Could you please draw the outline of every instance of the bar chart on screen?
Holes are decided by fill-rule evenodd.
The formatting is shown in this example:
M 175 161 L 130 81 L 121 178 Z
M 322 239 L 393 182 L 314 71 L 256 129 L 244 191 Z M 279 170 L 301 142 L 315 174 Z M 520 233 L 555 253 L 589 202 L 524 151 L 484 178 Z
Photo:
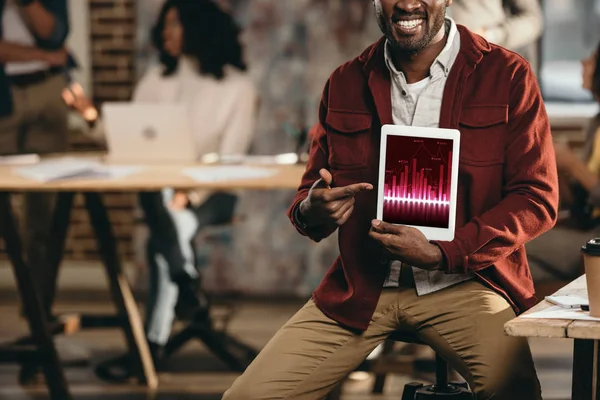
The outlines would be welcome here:
M 384 189 L 383 219 L 391 223 L 442 228 L 447 228 L 449 223 L 452 162 L 452 140 L 416 137 L 388 136 L 387 143 Z

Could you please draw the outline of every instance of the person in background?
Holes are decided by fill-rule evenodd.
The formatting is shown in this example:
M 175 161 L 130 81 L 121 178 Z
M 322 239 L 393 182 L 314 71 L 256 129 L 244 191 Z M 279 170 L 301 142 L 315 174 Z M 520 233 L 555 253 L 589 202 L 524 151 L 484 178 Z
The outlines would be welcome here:
M 61 98 L 61 92 L 67 84 L 67 68 L 70 60 L 64 47 L 69 31 L 67 0 L 0 0 L 0 154 L 4 155 L 24 153 L 35 153 L 39 154 L 61 152 L 67 149 L 67 108 Z M 25 254 L 29 266 L 34 270 L 43 302 L 49 315 L 54 286 L 46 284 L 54 279 L 48 276 L 48 269 L 44 268 L 51 220 L 55 199 L 54 193 L 28 193 L 24 196 L 23 231 Z
M 600 113 L 589 122 L 583 149 L 579 154 L 573 151 L 567 143 L 556 140 L 554 144 L 557 165 L 561 179 L 561 208 L 568 211 L 567 215 L 556 227 L 527 244 L 528 254 L 535 256 L 531 265 L 532 276 L 536 282 L 558 278 L 566 282 L 577 277 L 582 272 L 580 251 L 576 250 L 591 237 L 598 234 L 600 223 Z M 595 100 L 600 103 L 600 60 L 598 56 L 600 49 L 600 43 L 598 49 L 582 61 L 582 87 L 593 94 Z
M 208 153 L 242 154 L 248 151 L 254 132 L 257 102 L 257 94 L 253 84 L 245 72 L 247 68 L 243 60 L 238 28 L 232 18 L 209 0 L 169 0 L 164 3 L 153 32 L 153 41 L 160 54 L 160 64 L 147 72 L 136 87 L 133 98 L 134 102 L 183 103 L 189 105 L 198 158 Z M 190 242 L 199 230 L 209 225 L 229 222 L 232 218 L 237 197 L 229 193 L 213 193 L 202 191 L 182 192 L 166 189 L 158 193 L 145 193 L 140 195 L 140 204 L 150 231 L 147 249 L 150 276 L 146 323 L 146 334 L 154 361 L 158 364 L 163 348 L 169 337 L 177 308 L 182 314 L 194 318 L 207 318 L 205 304 L 197 293 L 198 277 L 194 263 L 194 251 Z M 122 357 L 102 364 L 95 369 L 100 377 L 110 380 L 119 380 L 130 375 L 126 358 Z M 75 106 L 85 111 L 86 105 Z
M 582 157 L 573 152 L 567 144 L 559 142 L 555 143 L 555 151 L 559 170 L 567 175 L 571 181 L 570 190 L 573 201 L 583 208 L 587 208 L 586 214 L 590 221 L 599 216 L 596 210 L 600 209 L 600 113 L 590 121 L 587 132 Z M 597 49 L 588 57 L 582 60 L 582 87 L 592 93 L 595 101 L 600 102 L 600 59 L 598 55 L 600 51 L 600 43 Z M 581 202 L 583 196 L 585 201 Z
M 541 35 L 543 28 L 543 16 L 539 0 L 454 0 L 454 4 L 450 14 L 457 24 L 464 25 L 490 42 L 519 53 L 531 63 L 536 72 L 537 60 L 536 42 Z

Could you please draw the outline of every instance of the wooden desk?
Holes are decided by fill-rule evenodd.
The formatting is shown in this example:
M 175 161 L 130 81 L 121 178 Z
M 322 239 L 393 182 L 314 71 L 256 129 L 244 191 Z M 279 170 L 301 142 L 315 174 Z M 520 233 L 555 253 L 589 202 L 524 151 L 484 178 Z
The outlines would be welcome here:
M 13 173 L 13 167 L 5 166 L 0 166 L 0 191 L 36 191 L 91 192 L 125 192 L 155 191 L 167 187 L 178 189 L 241 189 L 258 190 L 281 189 L 297 189 L 305 166 L 301 165 L 292 165 L 270 166 L 260 165 L 256 167 L 272 169 L 278 172 L 273 176 L 257 179 L 235 180 L 206 183 L 200 183 L 182 174 L 182 169 L 191 166 L 165 166 L 150 165 L 142 167 L 142 171 L 121 179 L 70 179 L 42 184 Z
M 116 242 L 100 192 L 128 192 L 157 191 L 165 187 L 177 189 L 220 189 L 224 190 L 243 189 L 261 190 L 274 189 L 296 189 L 306 167 L 300 165 L 284 166 L 260 166 L 277 170 L 276 175 L 266 178 L 207 183 L 199 183 L 180 173 L 185 166 L 154 166 L 143 166 L 142 171 L 121 179 L 71 179 L 46 183 L 40 183 L 22 177 L 14 173 L 12 167 L 0 165 L 0 236 L 4 239 L 7 253 L 12 264 L 32 337 L 27 343 L 29 347 L 22 347 L 23 341 L 17 342 L 18 346 L 0 347 L 0 361 L 21 362 L 37 358 L 43 369 L 52 400 L 71 400 L 71 396 L 55 349 L 52 334 L 57 331 L 55 324 L 50 323 L 30 270 L 23 259 L 21 242 L 10 203 L 11 193 L 29 191 L 55 191 L 59 193 L 51 225 L 52 236 L 46 265 L 42 266 L 51 270 L 56 276 L 62 258 L 74 195 L 79 192 L 83 194 L 93 230 L 96 236 L 99 250 L 109 279 L 111 294 L 117 310 L 117 315 L 111 317 L 111 324 L 122 328 L 136 367 L 138 380 L 151 388 L 155 388 L 158 382 L 146 340 L 141 318 L 130 287 L 126 279 L 117 253 Z M 100 320 L 90 317 L 81 319 L 81 326 L 106 326 L 106 318 Z
M 565 338 L 574 339 L 574 356 L 573 377 L 572 400 L 596 400 L 600 398 L 600 380 L 599 376 L 600 356 L 599 348 L 600 334 L 600 322 L 550 319 L 533 319 L 518 317 L 505 324 L 505 331 L 509 336 L 532 337 Z M 584 275 L 558 291 L 555 295 L 572 295 L 587 298 L 587 289 Z M 524 314 L 529 314 L 551 307 L 550 303 L 543 301 Z

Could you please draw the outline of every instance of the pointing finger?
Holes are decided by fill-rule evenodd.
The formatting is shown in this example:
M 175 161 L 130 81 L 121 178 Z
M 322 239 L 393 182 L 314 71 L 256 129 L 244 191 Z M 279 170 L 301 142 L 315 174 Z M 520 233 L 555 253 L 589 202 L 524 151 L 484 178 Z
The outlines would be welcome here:
M 342 187 L 334 188 L 329 191 L 327 195 L 327 201 L 332 201 L 352 197 L 358 193 L 364 191 L 373 189 L 373 185 L 366 183 L 357 183 L 346 186 Z

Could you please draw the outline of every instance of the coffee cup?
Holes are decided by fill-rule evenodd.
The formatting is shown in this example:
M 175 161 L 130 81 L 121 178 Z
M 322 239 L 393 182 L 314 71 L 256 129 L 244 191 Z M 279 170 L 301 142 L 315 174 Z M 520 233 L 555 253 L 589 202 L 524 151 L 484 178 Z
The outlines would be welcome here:
M 589 301 L 590 316 L 600 318 L 600 238 L 590 239 L 582 248 L 586 275 L 588 297 Z

